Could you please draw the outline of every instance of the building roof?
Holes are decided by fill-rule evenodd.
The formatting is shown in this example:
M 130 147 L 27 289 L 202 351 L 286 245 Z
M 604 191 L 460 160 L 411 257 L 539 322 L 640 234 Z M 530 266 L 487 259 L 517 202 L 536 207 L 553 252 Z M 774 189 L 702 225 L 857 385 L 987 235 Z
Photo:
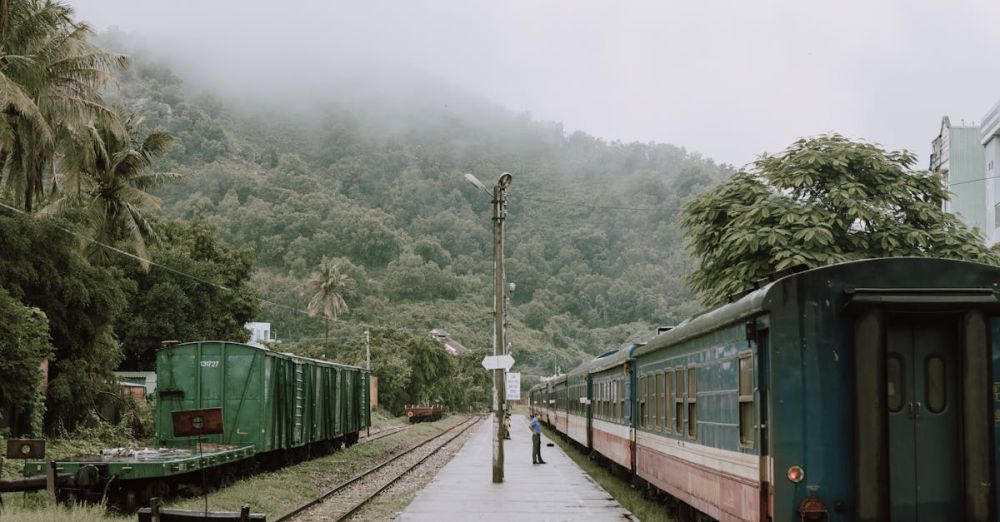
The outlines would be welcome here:
M 453 339 L 450 336 L 447 332 L 439 329 L 434 329 L 430 331 L 430 336 L 442 344 L 447 352 L 456 356 L 461 355 L 470 351 L 470 349 L 464 346 Z

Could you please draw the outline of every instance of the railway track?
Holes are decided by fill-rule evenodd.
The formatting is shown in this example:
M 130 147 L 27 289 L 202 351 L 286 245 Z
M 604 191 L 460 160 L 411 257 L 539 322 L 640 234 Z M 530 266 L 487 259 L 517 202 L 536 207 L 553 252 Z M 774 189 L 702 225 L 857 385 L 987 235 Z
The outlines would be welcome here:
M 409 429 L 409 426 L 397 426 L 399 427 L 388 428 L 380 430 L 367 436 L 361 438 L 359 442 L 368 442 L 377 440 Z
M 412 446 L 404 451 L 334 487 L 320 496 L 301 505 L 290 512 L 276 519 L 277 522 L 296 520 L 346 520 L 380 494 L 467 431 L 478 424 L 483 416 L 475 415 L 461 423 Z

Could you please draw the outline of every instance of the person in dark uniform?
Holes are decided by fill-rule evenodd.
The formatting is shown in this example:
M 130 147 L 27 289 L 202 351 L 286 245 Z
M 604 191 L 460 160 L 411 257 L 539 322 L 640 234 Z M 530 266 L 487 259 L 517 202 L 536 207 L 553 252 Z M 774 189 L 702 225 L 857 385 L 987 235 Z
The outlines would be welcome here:
M 532 433 L 532 456 L 533 464 L 545 464 L 545 462 L 540 455 L 541 441 L 541 425 L 540 421 L 541 415 L 536 413 L 529 424 L 529 428 Z

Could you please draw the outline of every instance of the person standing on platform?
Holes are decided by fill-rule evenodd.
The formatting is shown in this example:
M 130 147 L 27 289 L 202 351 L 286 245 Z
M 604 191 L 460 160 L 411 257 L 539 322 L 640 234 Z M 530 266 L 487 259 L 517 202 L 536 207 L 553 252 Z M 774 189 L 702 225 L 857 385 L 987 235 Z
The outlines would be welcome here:
M 533 464 L 545 464 L 545 462 L 540 455 L 541 441 L 541 424 L 540 422 L 541 414 L 536 413 L 529 424 L 529 428 L 532 433 L 532 456 Z
M 506 413 L 504 417 L 504 440 L 512 440 L 510 435 L 510 431 L 511 417 L 510 413 Z

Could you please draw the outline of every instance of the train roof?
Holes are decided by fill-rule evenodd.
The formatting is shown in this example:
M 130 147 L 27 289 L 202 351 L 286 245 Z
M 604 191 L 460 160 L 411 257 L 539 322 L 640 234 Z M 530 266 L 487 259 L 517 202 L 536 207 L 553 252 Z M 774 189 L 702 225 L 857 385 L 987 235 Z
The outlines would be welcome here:
M 162 346 L 159 350 L 163 351 L 176 349 L 193 345 L 206 344 L 210 343 L 236 345 L 242 348 L 264 352 L 269 356 L 306 361 L 322 366 L 336 367 L 354 369 L 368 372 L 369 370 L 357 366 L 349 365 L 323 359 L 317 359 L 303 356 L 287 352 L 279 352 L 265 348 L 237 342 L 212 340 L 204 340 L 202 341 L 194 341 Z
M 605 370 L 611 367 L 619 366 L 631 358 L 632 352 L 642 344 L 631 343 L 616 350 L 607 352 L 585 362 L 568 372 L 567 376 L 576 376 L 580 374 L 586 374 L 598 372 Z
M 997 291 L 1000 286 L 1000 267 L 975 262 L 949 259 L 922 257 L 895 257 L 859 260 L 824 266 L 784 276 L 746 294 L 738 300 L 704 312 L 686 320 L 676 327 L 656 337 L 645 345 L 633 350 L 633 356 L 639 356 L 754 316 L 764 312 L 772 299 L 781 299 L 776 290 L 793 281 L 826 277 L 829 281 L 851 270 L 866 270 L 876 274 L 897 271 L 901 273 L 937 275 L 939 282 L 945 285 L 938 289 L 961 289 L 971 288 L 963 285 L 991 282 L 992 289 L 981 288 L 983 291 L 992 290 L 993 296 L 992 301 L 983 297 L 984 301 L 1000 304 L 996 297 Z M 904 290 L 915 290 L 916 288 L 900 288 Z M 945 273 L 950 277 L 939 277 Z M 872 300 L 881 298 L 875 295 Z M 926 282 L 925 278 L 918 282 Z

